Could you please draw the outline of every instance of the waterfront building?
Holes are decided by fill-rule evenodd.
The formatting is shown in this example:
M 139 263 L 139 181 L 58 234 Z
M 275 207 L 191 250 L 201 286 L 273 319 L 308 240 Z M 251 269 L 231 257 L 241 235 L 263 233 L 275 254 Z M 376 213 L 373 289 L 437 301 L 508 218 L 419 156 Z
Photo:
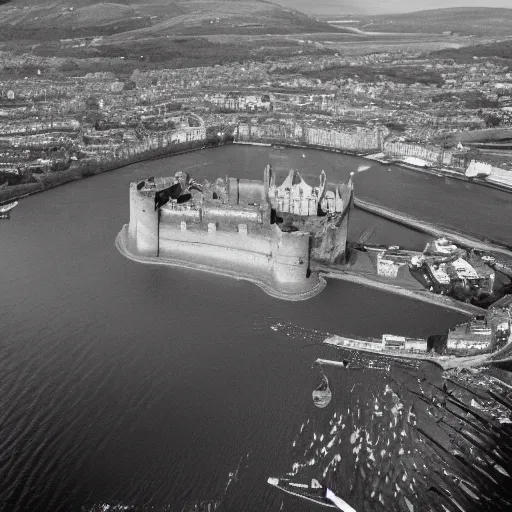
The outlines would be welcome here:
M 491 328 L 491 334 L 493 349 L 497 350 L 512 340 L 512 295 L 506 295 L 490 306 L 487 315 L 487 321 Z
M 401 269 L 407 269 L 411 263 L 413 258 L 417 258 L 421 256 L 421 253 L 417 253 L 412 251 L 394 250 L 386 250 L 377 252 L 377 275 L 393 278 L 397 278 Z
M 447 349 L 452 350 L 486 350 L 491 347 L 492 337 L 492 330 L 485 319 L 478 319 L 474 318 L 466 323 L 461 324 L 448 332 Z

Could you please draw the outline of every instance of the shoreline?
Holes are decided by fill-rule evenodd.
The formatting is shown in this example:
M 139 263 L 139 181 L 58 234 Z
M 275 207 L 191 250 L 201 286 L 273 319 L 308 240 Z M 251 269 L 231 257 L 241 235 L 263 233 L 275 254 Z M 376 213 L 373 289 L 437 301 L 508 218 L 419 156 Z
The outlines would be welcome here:
M 161 155 L 144 158 L 144 157 L 136 159 L 132 162 L 120 163 L 111 168 L 89 174 L 84 176 L 70 175 L 62 176 L 63 180 L 53 184 L 48 184 L 44 186 L 44 188 L 21 193 L 7 198 L 2 198 L 2 192 L 7 190 L 11 187 L 7 187 L 3 189 L 0 188 L 0 205 L 22 199 L 75 181 L 79 181 L 85 179 L 109 172 L 115 171 L 119 169 L 143 162 L 148 162 L 158 160 L 192 152 L 220 147 L 220 143 L 219 145 L 207 147 L 201 147 L 186 149 L 165 155 Z M 59 172 L 56 172 L 51 175 L 59 176 Z M 75 171 L 79 171 L 79 169 L 72 169 L 71 172 Z M 65 173 L 69 171 L 69 169 L 61 172 Z
M 375 153 L 364 154 L 355 151 L 333 148 L 325 146 L 320 146 L 287 142 L 266 142 L 234 141 L 233 143 L 239 145 L 270 146 L 275 144 L 286 147 L 327 151 L 341 154 L 349 156 L 354 156 L 375 162 L 385 166 L 394 165 L 398 167 L 441 178 L 453 178 L 468 183 L 479 185 L 506 192 L 512 193 L 512 186 L 495 182 L 491 182 L 480 178 L 468 178 L 463 174 L 447 169 L 434 167 L 428 168 L 422 168 L 413 166 L 395 159 L 388 161 L 378 158 L 374 158 Z
M 443 356 L 435 355 L 431 356 L 419 354 L 395 353 L 391 351 L 379 350 L 374 350 L 367 348 L 344 345 L 328 339 L 321 342 L 325 345 L 338 349 L 353 350 L 370 354 L 398 359 L 405 359 L 419 361 L 425 361 L 433 363 L 441 367 L 444 371 L 464 367 L 480 366 L 487 363 L 492 363 L 492 356 L 497 355 L 494 353 L 488 353 L 470 356 Z M 330 361 L 319 358 L 315 362 L 321 364 L 332 364 Z M 335 366 L 344 366 L 343 363 L 332 365 Z
M 139 263 L 181 268 L 205 272 L 226 277 L 247 281 L 257 286 L 272 297 L 284 300 L 295 302 L 307 300 L 314 297 L 323 291 L 327 284 L 327 282 L 319 272 L 318 275 L 318 283 L 312 288 L 306 291 L 300 292 L 287 292 L 280 290 L 272 285 L 270 280 L 261 279 L 256 276 L 244 275 L 238 272 L 232 271 L 194 262 L 189 262 L 178 259 L 166 257 L 152 257 L 139 255 L 130 250 L 128 246 L 128 224 L 125 224 L 116 237 L 115 241 L 115 245 L 119 252 L 128 259 Z
M 369 213 L 392 221 L 405 226 L 416 231 L 422 232 L 437 237 L 447 237 L 462 246 L 484 251 L 499 253 L 512 259 L 512 248 L 504 243 L 496 241 L 484 242 L 476 236 L 457 231 L 446 227 L 439 226 L 429 222 L 411 216 L 405 213 L 394 210 L 356 197 L 354 200 L 354 207 L 358 208 Z
M 275 144 L 281 145 L 285 147 L 325 151 L 356 157 L 386 165 L 395 165 L 398 167 L 442 178 L 448 177 L 502 191 L 512 193 L 512 186 L 490 182 L 477 178 L 470 179 L 454 171 L 449 171 L 444 169 L 430 168 L 417 168 L 397 161 L 384 162 L 379 159 L 372 158 L 372 154 L 363 154 L 353 151 L 313 145 L 296 144 L 288 142 L 264 142 L 242 141 L 233 141 L 232 144 L 239 145 L 245 145 L 259 147 L 271 147 Z M 164 155 L 160 155 L 147 158 L 143 157 L 135 159 L 133 162 L 121 163 L 103 171 L 95 172 L 89 175 L 80 177 L 74 176 L 69 176 L 63 177 L 63 181 L 53 184 L 44 185 L 44 188 L 22 193 L 4 198 L 2 192 L 7 191 L 9 187 L 0 190 L 0 204 L 8 203 L 17 200 L 25 198 L 65 184 L 108 172 L 114 171 L 137 163 L 157 160 L 206 149 L 213 149 L 230 143 L 223 143 L 213 146 L 201 147 L 188 149 Z M 58 176 L 58 172 L 53 175 Z
M 321 269 L 320 271 L 325 278 L 330 279 L 336 279 L 357 284 L 371 288 L 378 289 L 387 293 L 398 295 L 414 300 L 427 303 L 470 316 L 486 314 L 486 310 L 473 305 L 461 302 L 446 296 L 434 294 L 427 290 L 414 290 L 390 283 L 386 283 L 358 273 L 351 272 L 347 270 Z

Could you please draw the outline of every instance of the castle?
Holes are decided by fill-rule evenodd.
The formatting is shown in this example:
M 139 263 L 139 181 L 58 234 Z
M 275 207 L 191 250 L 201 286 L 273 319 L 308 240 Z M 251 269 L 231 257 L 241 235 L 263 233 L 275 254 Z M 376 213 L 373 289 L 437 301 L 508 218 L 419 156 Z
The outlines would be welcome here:
M 291 170 L 282 183 L 277 185 L 274 170 L 268 165 L 264 170 L 264 181 L 233 178 L 218 179 L 213 183 L 205 181 L 199 185 L 184 172 L 179 172 L 172 178 L 154 178 L 130 184 L 130 221 L 117 236 L 116 245 L 125 256 L 140 262 L 165 264 L 204 270 L 254 282 L 272 296 L 289 300 L 303 300 L 314 296 L 324 288 L 326 282 L 312 267 L 312 263 L 334 264 L 345 262 L 348 225 L 353 196 L 352 173 L 348 184 L 328 184 L 323 170 L 317 186 L 307 184 L 296 170 Z

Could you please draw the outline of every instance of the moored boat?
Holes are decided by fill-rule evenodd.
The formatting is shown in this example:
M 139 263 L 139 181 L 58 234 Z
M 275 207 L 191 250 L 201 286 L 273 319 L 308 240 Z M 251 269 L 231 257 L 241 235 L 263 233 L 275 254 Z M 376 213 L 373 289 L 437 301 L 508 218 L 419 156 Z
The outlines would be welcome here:
M 324 374 L 320 385 L 312 392 L 313 401 L 316 407 L 321 408 L 325 408 L 330 402 L 332 398 L 332 393 L 329 387 L 329 383 L 327 378 Z
M 331 508 L 336 508 L 345 512 L 356 512 L 354 508 L 337 496 L 329 489 L 321 485 L 316 479 L 312 479 L 310 484 L 293 482 L 289 480 L 269 477 L 267 483 L 277 488 L 286 493 L 315 503 L 319 505 Z
M 0 206 L 0 218 L 9 218 L 11 210 L 18 205 L 18 201 L 16 201 Z

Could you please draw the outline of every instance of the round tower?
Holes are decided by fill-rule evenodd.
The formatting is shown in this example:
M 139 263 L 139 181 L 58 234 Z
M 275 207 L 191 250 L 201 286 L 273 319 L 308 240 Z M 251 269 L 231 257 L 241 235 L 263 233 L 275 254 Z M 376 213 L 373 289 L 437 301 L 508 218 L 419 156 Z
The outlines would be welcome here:
M 130 213 L 129 234 L 130 242 L 140 255 L 158 257 L 159 241 L 159 209 L 155 210 L 154 201 L 154 191 L 148 192 L 137 190 L 137 183 L 130 183 Z

